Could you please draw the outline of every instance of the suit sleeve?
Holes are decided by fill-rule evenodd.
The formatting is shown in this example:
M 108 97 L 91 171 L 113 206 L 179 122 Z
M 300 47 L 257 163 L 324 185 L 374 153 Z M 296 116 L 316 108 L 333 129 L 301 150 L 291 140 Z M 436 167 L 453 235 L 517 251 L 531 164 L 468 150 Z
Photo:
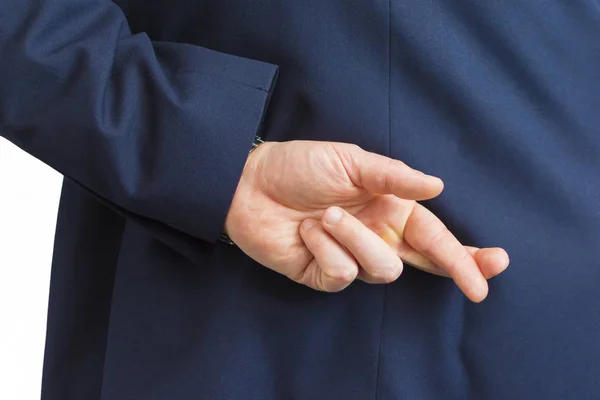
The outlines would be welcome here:
M 185 234 L 210 242 L 217 241 L 253 139 L 259 129 L 277 74 L 277 67 L 266 63 L 224 54 L 193 45 L 152 41 L 144 34 L 132 34 L 120 8 L 108 0 L 2 0 L 0 4 L 0 134 L 113 206 L 136 217 L 164 224 Z

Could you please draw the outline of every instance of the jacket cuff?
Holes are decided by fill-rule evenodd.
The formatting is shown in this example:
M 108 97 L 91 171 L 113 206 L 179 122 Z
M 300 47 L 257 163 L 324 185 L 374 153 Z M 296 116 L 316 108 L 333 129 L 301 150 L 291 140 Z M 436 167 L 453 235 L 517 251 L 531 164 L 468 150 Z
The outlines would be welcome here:
M 229 71 L 224 82 L 220 85 L 217 97 L 211 97 L 211 107 L 214 111 L 211 115 L 212 121 L 206 121 L 207 113 L 203 113 L 201 146 L 205 147 L 203 151 L 198 151 L 210 159 L 196 164 L 192 160 L 182 163 L 178 161 L 178 165 L 187 165 L 186 170 L 189 174 L 188 179 L 176 179 L 183 186 L 179 189 L 187 195 L 176 195 L 171 198 L 188 199 L 190 204 L 181 204 L 181 208 L 172 214 L 173 220 L 164 222 L 185 232 L 208 242 L 214 243 L 221 239 L 224 231 L 225 221 L 249 153 L 252 148 L 255 137 L 259 136 L 271 96 L 277 79 L 278 66 L 250 61 L 257 64 L 252 65 L 250 83 L 236 80 L 234 71 Z M 220 131 L 216 134 L 206 134 L 206 130 L 212 127 Z M 199 164 L 203 167 L 203 171 L 195 171 L 194 167 Z M 245 78 L 248 78 L 248 71 L 245 71 Z

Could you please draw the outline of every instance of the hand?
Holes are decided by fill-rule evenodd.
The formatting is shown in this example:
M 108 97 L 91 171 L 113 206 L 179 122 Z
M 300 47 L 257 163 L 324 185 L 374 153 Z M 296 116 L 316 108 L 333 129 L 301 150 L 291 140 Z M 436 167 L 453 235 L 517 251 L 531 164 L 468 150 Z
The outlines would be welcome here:
M 403 260 L 420 269 L 452 278 L 467 297 L 476 302 L 483 300 L 489 291 L 486 280 L 502 272 L 508 266 L 508 256 L 504 250 L 496 248 L 480 249 L 463 246 L 433 214 L 417 202 L 437 196 L 444 188 L 441 180 L 410 168 L 401 162 L 362 149 L 352 144 L 310 141 L 268 142 L 258 147 L 248 158 L 226 220 L 226 232 L 242 251 L 261 264 L 295 281 L 318 290 L 341 291 L 357 278 L 369 283 L 389 283 L 398 278 L 403 269 Z

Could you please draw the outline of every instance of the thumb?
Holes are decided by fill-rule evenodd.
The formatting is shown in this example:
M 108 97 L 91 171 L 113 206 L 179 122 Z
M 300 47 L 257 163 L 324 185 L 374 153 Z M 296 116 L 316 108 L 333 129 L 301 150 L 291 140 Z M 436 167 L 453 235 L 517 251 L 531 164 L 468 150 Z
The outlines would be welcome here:
M 355 185 L 375 194 L 391 194 L 403 199 L 414 200 L 424 200 L 433 198 L 440 194 L 443 189 L 443 183 L 441 179 L 424 173 L 410 167 L 401 161 L 363 150 L 357 146 L 344 146 L 337 151 L 351 180 Z

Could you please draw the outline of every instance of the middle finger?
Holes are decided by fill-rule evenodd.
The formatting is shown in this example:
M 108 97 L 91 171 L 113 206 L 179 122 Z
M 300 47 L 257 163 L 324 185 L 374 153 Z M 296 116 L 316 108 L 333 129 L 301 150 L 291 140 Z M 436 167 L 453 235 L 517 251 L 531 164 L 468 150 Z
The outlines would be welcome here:
M 387 283 L 397 280 L 403 269 L 403 263 L 394 250 L 384 240 L 355 217 L 339 207 L 331 207 L 323 214 L 323 225 L 326 231 L 330 234 L 354 256 L 362 268 L 360 278 L 370 283 Z

